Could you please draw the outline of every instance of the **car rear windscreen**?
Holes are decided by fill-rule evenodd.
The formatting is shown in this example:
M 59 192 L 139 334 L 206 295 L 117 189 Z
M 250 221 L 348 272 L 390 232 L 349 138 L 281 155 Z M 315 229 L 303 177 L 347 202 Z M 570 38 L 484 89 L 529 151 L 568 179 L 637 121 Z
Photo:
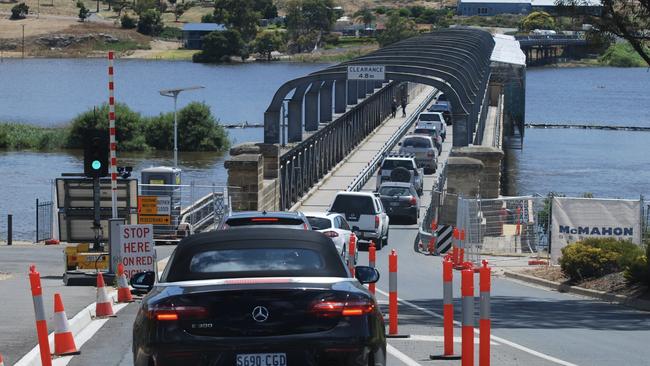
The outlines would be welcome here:
M 411 194 L 410 189 L 407 187 L 403 187 L 383 186 L 385 187 L 381 187 L 379 191 L 380 195 L 385 196 L 410 196 Z
M 409 139 L 405 139 L 403 143 L 402 142 L 402 147 L 421 148 L 430 148 L 431 146 L 431 141 L 427 139 L 423 138 L 411 138 Z
M 307 218 L 313 230 L 320 230 L 324 229 L 331 228 L 331 222 L 330 220 L 326 218 L 316 217 L 310 217 L 308 216 Z
M 196 253 L 190 260 L 189 271 L 193 273 L 246 272 L 271 271 L 285 271 L 289 272 L 318 270 L 324 268 L 324 261 L 319 252 L 310 249 L 298 248 L 243 248 L 239 249 L 216 249 Z
M 373 215 L 375 214 L 374 209 L 372 198 L 365 196 L 343 195 L 338 195 L 335 200 L 330 211 L 340 213 L 347 213 L 368 214 Z
M 419 120 L 422 121 L 432 121 L 439 122 L 440 120 L 440 116 L 437 114 L 422 114 L 419 116 Z
M 385 160 L 382 165 L 382 169 L 391 170 L 400 167 L 407 168 L 405 169 L 412 170 L 413 168 L 413 164 L 411 160 Z
M 226 224 L 230 227 L 253 226 L 301 226 L 305 223 L 301 219 L 295 218 L 269 217 L 244 217 L 242 218 L 231 218 L 226 221 Z

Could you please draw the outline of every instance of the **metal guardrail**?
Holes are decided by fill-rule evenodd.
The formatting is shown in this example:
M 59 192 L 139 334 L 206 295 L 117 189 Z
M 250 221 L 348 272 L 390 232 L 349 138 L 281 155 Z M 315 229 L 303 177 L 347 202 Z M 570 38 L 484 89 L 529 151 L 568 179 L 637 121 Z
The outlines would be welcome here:
M 53 201 L 39 201 L 39 199 L 36 199 L 36 241 L 37 243 L 43 240 L 47 240 L 52 238 L 53 214 Z
M 434 234 L 431 231 L 431 223 L 435 218 L 437 220 L 439 206 L 444 201 L 445 191 L 445 187 L 447 176 L 447 163 L 445 163 L 438 176 L 431 193 L 431 202 L 420 225 L 419 232 L 419 238 L 424 242 L 428 242 Z
M 212 192 L 204 196 L 188 207 L 182 210 L 179 228 L 188 225 L 189 233 L 196 233 L 216 228 L 221 222 L 226 215 L 230 213 L 230 206 L 228 200 L 227 188 L 222 192 Z
M 423 102 L 419 104 L 415 111 L 389 140 L 386 141 L 382 147 L 364 169 L 363 169 L 346 189 L 348 191 L 359 191 L 370 179 L 378 168 L 385 154 L 389 153 L 417 120 L 419 115 L 437 95 L 440 91 L 434 90 L 427 96 Z

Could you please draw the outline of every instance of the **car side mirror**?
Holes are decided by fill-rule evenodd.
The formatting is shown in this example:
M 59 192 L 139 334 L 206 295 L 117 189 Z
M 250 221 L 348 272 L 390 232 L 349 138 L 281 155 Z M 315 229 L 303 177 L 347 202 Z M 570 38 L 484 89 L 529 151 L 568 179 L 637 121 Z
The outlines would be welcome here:
M 130 280 L 130 284 L 137 292 L 141 292 L 148 293 L 153 287 L 155 283 L 156 276 L 155 272 L 151 271 L 147 271 L 145 272 L 140 272 L 133 275 Z
M 380 274 L 378 270 L 372 267 L 366 266 L 355 266 L 355 276 L 358 281 L 362 284 L 369 284 L 378 282 L 380 278 Z

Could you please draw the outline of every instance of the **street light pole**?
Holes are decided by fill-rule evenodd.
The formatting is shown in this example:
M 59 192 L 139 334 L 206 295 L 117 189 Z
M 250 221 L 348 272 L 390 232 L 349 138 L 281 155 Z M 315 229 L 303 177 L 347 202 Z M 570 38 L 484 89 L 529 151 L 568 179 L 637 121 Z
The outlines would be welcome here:
M 170 89 L 160 90 L 159 92 L 161 96 L 172 97 L 174 101 L 174 129 L 173 127 L 174 133 L 174 168 L 178 168 L 178 156 L 177 133 L 177 99 L 179 94 L 183 91 L 202 89 L 205 88 L 202 86 L 193 86 L 189 87 Z

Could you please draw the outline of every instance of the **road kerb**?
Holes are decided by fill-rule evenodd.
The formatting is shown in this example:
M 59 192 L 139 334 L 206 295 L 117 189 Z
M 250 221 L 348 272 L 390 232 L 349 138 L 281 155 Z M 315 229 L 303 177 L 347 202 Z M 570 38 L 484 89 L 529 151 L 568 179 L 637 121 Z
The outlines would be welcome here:
M 633 308 L 637 310 L 646 311 L 650 311 L 650 301 L 631 298 L 626 296 L 613 294 L 595 290 L 587 289 L 575 286 L 572 286 L 520 273 L 509 271 L 504 271 L 503 273 L 505 277 L 536 285 L 542 286 L 560 292 L 573 294 L 597 299 L 605 302 L 614 303 Z

